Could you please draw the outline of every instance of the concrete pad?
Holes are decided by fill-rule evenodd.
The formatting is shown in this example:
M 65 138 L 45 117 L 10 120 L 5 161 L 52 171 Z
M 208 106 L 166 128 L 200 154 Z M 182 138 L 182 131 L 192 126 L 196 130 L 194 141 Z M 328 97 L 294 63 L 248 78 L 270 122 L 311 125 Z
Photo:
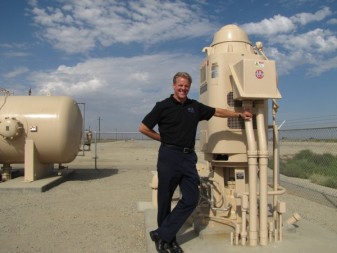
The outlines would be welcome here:
M 205 239 L 200 238 L 195 232 L 192 226 L 185 224 L 179 232 L 177 236 L 177 240 L 186 253 L 190 252 L 197 253 L 203 253 L 207 252 L 218 253 L 272 253 L 316 253 L 320 251 L 324 251 L 324 253 L 335 253 L 337 248 L 336 234 L 310 223 L 303 218 L 296 226 L 290 225 L 284 226 L 283 231 L 283 240 L 275 242 L 273 241 L 266 246 L 254 246 L 231 245 L 229 237 L 215 235 L 213 236 L 209 236 Z M 156 221 L 157 209 L 153 208 L 144 209 L 145 227 L 148 253 L 157 253 L 156 248 L 149 235 L 149 232 L 156 229 L 157 227 Z
M 15 178 L 5 182 L 0 183 L 0 189 L 2 192 L 9 191 L 17 191 L 22 192 L 26 191 L 39 192 L 44 192 L 64 182 L 68 178 L 76 171 L 73 170 L 63 170 L 61 171 L 57 171 L 53 172 L 51 176 L 31 182 L 25 182 L 23 176 Z

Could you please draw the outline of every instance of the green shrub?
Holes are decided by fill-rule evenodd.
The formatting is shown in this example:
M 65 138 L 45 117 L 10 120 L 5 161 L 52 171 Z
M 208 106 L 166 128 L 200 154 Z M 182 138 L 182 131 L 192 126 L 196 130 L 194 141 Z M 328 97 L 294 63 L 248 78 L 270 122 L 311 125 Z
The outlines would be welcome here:
M 311 182 L 316 184 L 325 186 L 333 188 L 337 188 L 337 178 L 333 177 L 330 177 L 322 175 L 316 174 L 314 174 L 310 176 L 310 180 Z
M 309 179 L 314 183 L 328 187 L 337 188 L 337 157 L 327 153 L 323 154 L 316 154 L 309 150 L 303 150 L 296 154 L 295 154 L 293 158 L 280 162 L 280 173 L 290 177 L 296 177 L 300 178 Z M 272 161 L 269 161 L 269 166 L 272 167 Z

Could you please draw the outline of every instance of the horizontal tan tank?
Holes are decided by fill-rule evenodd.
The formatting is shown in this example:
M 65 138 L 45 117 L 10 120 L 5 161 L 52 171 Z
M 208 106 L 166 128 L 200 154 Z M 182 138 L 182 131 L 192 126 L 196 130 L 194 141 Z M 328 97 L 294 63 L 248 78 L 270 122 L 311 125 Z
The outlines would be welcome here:
M 65 96 L 0 96 L 0 163 L 7 164 L 24 163 L 25 145 L 28 140 L 32 140 L 34 144 L 36 156 L 40 163 L 68 163 L 74 160 L 78 152 L 80 144 L 82 131 L 82 115 L 76 102 L 69 97 Z

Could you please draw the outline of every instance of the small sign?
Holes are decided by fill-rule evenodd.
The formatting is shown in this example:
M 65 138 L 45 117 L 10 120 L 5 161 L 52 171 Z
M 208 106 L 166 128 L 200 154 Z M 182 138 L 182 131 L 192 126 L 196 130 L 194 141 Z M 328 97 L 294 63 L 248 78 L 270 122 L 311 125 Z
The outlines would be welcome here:
M 255 61 L 255 66 L 257 67 L 264 68 L 265 64 L 264 61 Z
M 37 132 L 37 126 L 31 126 L 30 128 L 30 132 Z
M 264 72 L 263 71 L 259 69 L 260 70 L 256 70 L 255 74 L 258 79 L 262 79 L 264 76 Z

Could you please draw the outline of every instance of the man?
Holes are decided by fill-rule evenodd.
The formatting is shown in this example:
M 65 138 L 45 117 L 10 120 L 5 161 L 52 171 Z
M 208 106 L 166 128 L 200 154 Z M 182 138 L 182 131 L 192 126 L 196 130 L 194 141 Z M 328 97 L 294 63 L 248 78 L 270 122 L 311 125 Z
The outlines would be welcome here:
M 242 118 L 246 120 L 251 119 L 252 115 L 248 110 L 241 113 L 219 108 L 215 108 L 207 106 L 195 100 L 189 99 L 187 96 L 191 86 L 192 80 L 191 76 L 185 72 L 178 72 L 173 78 L 173 87 L 174 93 L 169 98 L 157 103 L 150 113 L 146 115 L 139 127 L 139 131 L 145 135 L 153 139 L 162 142 L 159 151 L 157 164 L 158 180 L 158 210 L 157 217 L 158 229 L 150 232 L 151 239 L 155 242 L 156 248 L 159 253 L 182 253 L 184 252 L 176 241 L 176 234 L 197 206 L 199 199 L 199 177 L 196 169 L 197 157 L 194 149 L 196 132 L 199 121 L 204 120 L 208 120 L 213 116 L 225 118 Z M 178 185 L 179 185 L 182 196 L 175 207 L 171 212 L 171 203 L 174 192 Z M 159 133 L 152 129 L 158 124 Z

